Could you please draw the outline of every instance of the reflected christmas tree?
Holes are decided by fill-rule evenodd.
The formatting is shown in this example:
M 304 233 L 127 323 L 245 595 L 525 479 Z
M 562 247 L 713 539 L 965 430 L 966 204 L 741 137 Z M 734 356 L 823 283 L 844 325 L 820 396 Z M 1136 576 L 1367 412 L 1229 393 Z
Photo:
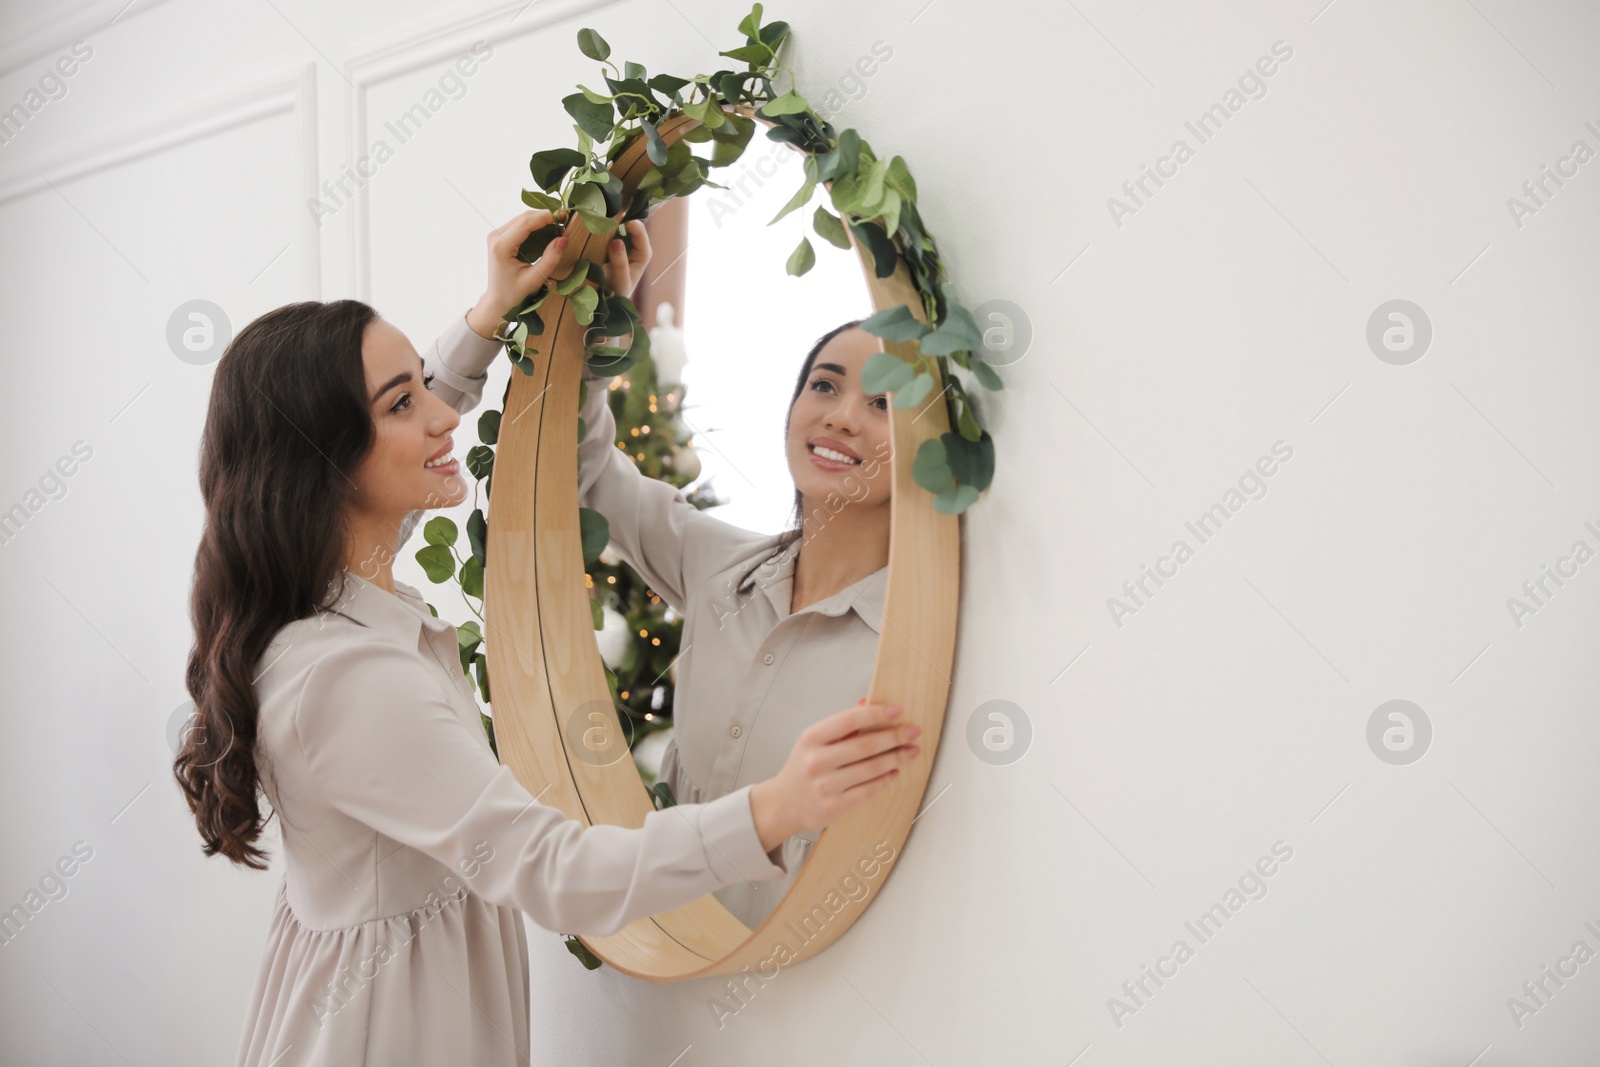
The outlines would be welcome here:
M 647 740 L 672 726 L 675 665 L 680 651 L 682 619 L 609 545 L 585 576 L 590 595 L 600 606 L 605 625 L 596 635 L 624 728 L 636 753 L 647 752 L 640 760 L 647 785 L 655 784 L 650 768 L 659 765 L 659 744 Z M 683 489 L 700 476 L 701 461 L 690 443 L 692 434 L 680 417 L 684 392 L 681 381 L 687 357 L 681 330 L 675 326 L 673 305 L 663 302 L 655 307 L 657 324 L 651 331 L 650 356 L 639 360 L 625 375 L 609 380 L 607 400 L 617 428 L 617 445 L 644 474 Z M 702 509 L 723 503 L 704 485 L 685 495 L 691 504 Z M 589 388 L 604 387 L 602 382 L 589 382 Z

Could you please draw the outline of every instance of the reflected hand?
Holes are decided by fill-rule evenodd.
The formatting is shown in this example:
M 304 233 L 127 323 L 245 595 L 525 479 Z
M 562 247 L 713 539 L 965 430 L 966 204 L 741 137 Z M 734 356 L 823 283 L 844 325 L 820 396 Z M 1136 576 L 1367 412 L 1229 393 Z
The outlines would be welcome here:
M 753 786 L 750 792 L 752 815 L 764 850 L 769 852 L 789 837 L 806 830 L 823 828 L 887 787 L 898 774 L 898 766 L 919 754 L 920 747 L 908 743 L 922 732 L 920 726 L 893 723 L 903 709 L 885 704 L 866 704 L 864 698 L 857 706 L 815 723 L 801 734 L 779 774 Z
M 535 263 L 525 263 L 517 257 L 518 248 L 535 231 L 557 221 L 549 210 L 529 210 L 487 234 L 488 255 L 487 282 L 485 291 L 467 317 L 468 326 L 482 337 L 492 338 L 502 326 L 505 314 L 521 303 L 525 298 L 548 282 L 562 257 L 568 238 L 563 236 L 550 243 Z

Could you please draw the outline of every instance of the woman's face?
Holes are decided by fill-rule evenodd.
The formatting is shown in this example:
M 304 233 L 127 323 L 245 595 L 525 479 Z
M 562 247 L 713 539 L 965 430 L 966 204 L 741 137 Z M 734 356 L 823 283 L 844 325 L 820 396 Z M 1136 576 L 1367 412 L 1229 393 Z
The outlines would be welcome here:
M 422 361 L 402 332 L 382 319 L 374 319 L 364 330 L 362 355 L 375 437 L 374 446 L 356 473 L 353 506 L 360 512 L 374 517 L 398 520 L 410 511 L 451 506 L 466 500 L 467 488 L 458 460 L 450 459 L 454 444 L 451 433 L 460 423 L 458 412 L 427 389 L 422 381 Z
M 828 505 L 830 493 L 857 504 L 876 505 L 886 503 L 891 494 L 890 456 L 891 452 L 889 401 L 885 394 L 868 395 L 861 387 L 861 369 L 879 347 L 878 339 L 857 327 L 837 334 L 819 351 L 790 413 L 786 452 L 791 476 L 805 499 L 807 515 L 816 507 Z

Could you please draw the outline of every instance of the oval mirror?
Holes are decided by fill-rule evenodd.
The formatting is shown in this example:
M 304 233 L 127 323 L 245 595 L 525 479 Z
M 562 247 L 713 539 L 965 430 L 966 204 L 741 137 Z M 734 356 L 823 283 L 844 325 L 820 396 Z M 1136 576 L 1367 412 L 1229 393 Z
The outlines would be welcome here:
M 766 227 L 802 179 L 800 150 L 757 137 L 736 165 L 712 172 L 718 184 L 654 206 L 647 217 L 654 255 L 635 298 L 658 323 L 656 352 L 613 379 L 585 370 L 586 331 L 570 298 L 554 294 L 538 308 L 544 327 L 531 373 L 513 373 L 496 445 L 490 560 L 484 583 L 499 755 L 536 797 L 587 823 L 637 826 L 664 798 L 649 791 L 629 742 L 673 720 L 658 771 L 679 802 L 705 801 L 774 774 L 803 728 L 864 698 L 904 706 L 926 752 L 936 752 L 948 693 L 959 584 L 958 525 L 912 477 L 910 460 L 923 442 L 950 429 L 938 389 L 918 406 L 900 410 L 861 389 L 860 366 L 878 350 L 914 359 L 917 342 L 886 342 L 846 323 L 904 304 L 920 319 L 922 303 L 902 259 L 881 279 L 868 249 L 820 247 L 804 277 L 788 277 L 785 255 L 811 221 L 810 207 Z M 892 786 L 830 826 L 783 844 L 788 878 L 730 886 L 607 937 L 581 938 L 594 955 L 636 978 L 671 980 L 780 966 L 810 957 L 849 928 L 883 886 L 921 804 L 932 759 L 910 763 Z M 665 626 L 681 626 L 682 646 L 664 667 L 647 654 L 630 662 L 613 647 L 615 694 L 596 637 L 596 620 L 629 608 L 616 586 L 636 583 Z M 559 278 L 581 257 L 601 263 L 610 235 L 593 235 L 575 215 Z M 627 201 L 652 166 L 639 137 L 611 164 Z M 651 431 L 691 439 L 644 447 L 631 411 L 649 411 Z M 679 113 L 658 127 L 668 147 L 701 124 Z M 586 570 L 597 549 L 593 513 L 605 516 L 608 553 Z

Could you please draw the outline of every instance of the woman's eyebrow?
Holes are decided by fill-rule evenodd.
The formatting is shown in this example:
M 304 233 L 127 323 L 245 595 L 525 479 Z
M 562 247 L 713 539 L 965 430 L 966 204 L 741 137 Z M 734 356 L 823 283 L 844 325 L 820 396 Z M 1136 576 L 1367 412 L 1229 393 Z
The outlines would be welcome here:
M 370 403 L 375 403 L 387 392 L 398 385 L 411 381 L 413 376 L 409 370 L 396 375 L 378 389 L 372 396 Z M 419 356 L 417 361 L 422 362 Z
M 409 370 L 395 376 L 379 388 L 372 396 L 371 403 L 375 403 L 387 392 L 398 385 L 412 380 L 413 376 Z
M 837 364 L 829 363 L 819 363 L 814 365 L 814 370 L 823 370 L 832 372 L 841 376 L 847 376 L 847 373 L 843 367 Z

